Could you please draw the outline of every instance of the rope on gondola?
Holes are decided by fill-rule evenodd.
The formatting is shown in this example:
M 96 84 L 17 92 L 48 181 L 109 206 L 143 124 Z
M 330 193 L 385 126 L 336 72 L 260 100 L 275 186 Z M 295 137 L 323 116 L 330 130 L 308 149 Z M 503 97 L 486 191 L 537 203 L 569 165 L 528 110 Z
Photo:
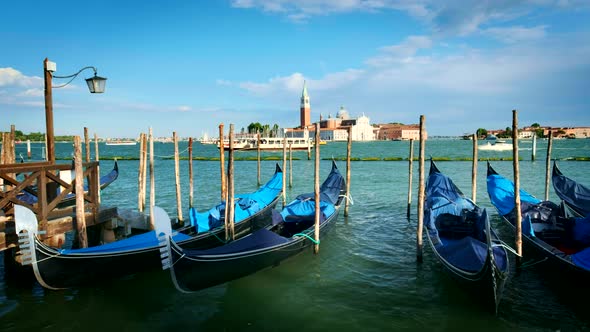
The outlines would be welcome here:
M 311 241 L 315 244 L 318 245 L 320 244 L 320 240 L 318 239 L 317 241 L 313 238 L 306 234 L 302 233 L 297 233 L 292 236 L 294 237 L 305 237 Z
M 547 257 L 546 257 L 541 260 L 536 261 L 532 260 L 527 261 L 529 262 L 525 262 L 519 267 L 522 269 L 530 267 L 536 265 L 545 261 L 549 258 Z
M 217 236 L 217 234 L 213 231 L 209 230 L 209 234 L 210 233 L 223 244 L 225 244 L 229 242 L 227 241 L 223 240 Z
M 349 201 L 351 205 L 354 205 L 354 202 L 351 194 L 350 193 L 348 194 L 344 194 L 339 196 L 342 197 L 343 197 Z
M 514 255 L 518 257 L 522 257 L 522 255 L 520 255 L 511 247 L 503 241 L 499 239 L 496 239 L 494 244 L 492 244 L 492 247 L 503 247 L 507 250 L 514 254 Z

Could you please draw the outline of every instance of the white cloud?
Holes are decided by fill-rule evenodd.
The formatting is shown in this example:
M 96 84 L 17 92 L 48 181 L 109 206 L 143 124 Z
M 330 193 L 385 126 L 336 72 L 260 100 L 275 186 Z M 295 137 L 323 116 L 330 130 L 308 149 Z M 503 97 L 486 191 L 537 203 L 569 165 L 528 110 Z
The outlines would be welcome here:
M 578 67 L 582 68 L 590 66 L 590 47 L 583 46 L 574 48 L 570 47 L 568 52 L 561 51 L 587 38 L 587 34 L 583 34 L 550 40 L 535 41 L 539 34 L 524 32 L 520 34 L 514 33 L 521 39 L 528 38 L 533 42 L 525 44 L 513 43 L 500 48 L 480 50 L 461 46 L 446 45 L 444 55 L 437 54 L 433 40 L 426 36 L 410 36 L 398 44 L 382 47 L 376 55 L 367 59 L 364 68 L 346 70 L 327 74 L 318 78 L 307 77 L 300 73 L 271 78 L 266 82 L 241 82 L 238 86 L 260 97 L 278 99 L 300 93 L 305 78 L 309 90 L 327 100 L 366 98 L 370 104 L 372 99 L 386 99 L 392 94 L 414 94 L 424 91 L 442 95 L 451 94 L 455 95 L 500 96 L 517 93 L 543 80 L 549 80 L 556 73 L 563 73 Z M 542 26 L 537 30 L 544 31 Z
M 290 75 L 281 77 L 276 77 L 269 79 L 267 83 L 246 82 L 242 82 L 238 84 L 240 88 L 248 91 L 253 94 L 261 96 L 266 96 L 278 93 L 283 94 L 289 94 L 300 93 L 302 89 L 305 80 L 309 88 L 315 91 L 325 91 L 338 89 L 354 82 L 364 75 L 364 71 L 357 69 L 349 69 L 345 71 L 330 73 L 319 79 L 311 79 L 305 78 L 303 74 L 299 73 L 294 73 Z
M 506 43 L 514 43 L 537 40 L 545 38 L 547 25 L 541 25 L 536 27 L 528 28 L 520 26 L 516 26 L 503 28 L 490 28 L 482 30 L 482 33 L 496 39 Z
M 182 112 L 186 112 L 191 110 L 193 109 L 189 106 L 184 105 L 180 106 L 176 109 Z
M 290 20 L 296 22 L 302 22 L 313 16 L 323 15 L 327 15 L 335 13 L 344 13 L 356 11 L 371 12 L 375 12 L 385 10 L 398 10 L 407 12 L 411 15 L 417 17 L 425 17 L 429 15 L 429 10 L 424 1 L 398 0 L 235 0 L 231 2 L 233 7 L 247 9 L 255 8 L 270 13 L 276 13 L 284 15 Z
M 43 97 L 44 95 L 44 90 L 39 88 L 35 89 L 28 89 L 24 91 L 17 94 L 18 97 Z
M 300 91 L 303 84 L 304 78 L 301 73 L 294 73 L 290 75 L 285 77 L 276 77 L 269 79 L 267 83 L 243 82 L 239 83 L 239 87 L 257 95 L 267 95 L 274 92 L 278 90 L 285 91 Z
M 393 64 L 413 61 L 415 54 L 421 49 L 432 48 L 432 41 L 430 37 L 424 36 L 408 36 L 402 43 L 383 47 L 380 49 L 381 53 L 374 57 L 368 59 L 366 63 L 371 66 L 388 66 Z
M 0 68 L 0 87 L 39 87 L 43 85 L 43 81 L 40 77 L 23 75 L 21 72 L 10 67 L 6 67 L 4 68 Z
M 584 10 L 590 8 L 590 3 L 586 0 L 530 0 L 524 1 L 502 0 L 487 1 L 475 0 L 448 0 L 444 1 L 434 0 L 234 0 L 231 5 L 236 8 L 249 9 L 257 9 L 267 13 L 282 15 L 291 21 L 299 23 L 307 21 L 314 16 L 318 16 L 354 12 L 362 12 L 369 13 L 374 12 L 397 11 L 404 12 L 428 25 L 436 34 L 466 36 L 477 32 L 484 27 L 499 23 L 503 23 L 523 17 L 539 8 L 546 8 L 550 10 Z M 535 30 L 530 33 L 538 32 L 540 30 Z

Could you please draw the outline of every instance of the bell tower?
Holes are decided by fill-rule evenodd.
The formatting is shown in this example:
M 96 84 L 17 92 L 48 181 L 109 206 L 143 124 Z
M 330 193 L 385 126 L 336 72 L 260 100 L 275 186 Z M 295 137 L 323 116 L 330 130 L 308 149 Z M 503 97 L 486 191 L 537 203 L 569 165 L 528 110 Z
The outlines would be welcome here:
M 304 80 L 304 84 L 301 98 L 300 113 L 300 124 L 301 128 L 304 128 L 310 125 L 311 125 L 310 110 L 310 105 L 308 93 L 307 92 L 306 83 Z

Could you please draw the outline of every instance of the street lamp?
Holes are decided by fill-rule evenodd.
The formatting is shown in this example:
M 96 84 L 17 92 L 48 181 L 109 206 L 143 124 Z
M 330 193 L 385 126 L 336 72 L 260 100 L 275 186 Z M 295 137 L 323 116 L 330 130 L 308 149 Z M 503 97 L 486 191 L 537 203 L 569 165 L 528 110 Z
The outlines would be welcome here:
M 80 73 L 86 69 L 94 69 L 94 76 L 85 80 L 91 93 L 104 93 L 106 82 L 106 78 L 97 76 L 97 71 L 95 67 L 89 66 L 83 68 L 73 75 L 63 76 L 57 76 L 52 73 L 56 71 L 56 64 L 45 58 L 44 63 L 44 85 L 45 107 L 46 122 L 47 144 L 47 157 L 49 162 L 55 163 L 55 146 L 54 141 L 53 118 L 52 93 L 52 88 L 60 88 L 65 86 L 72 82 Z M 62 79 L 71 78 L 67 83 L 57 86 L 52 86 L 52 79 L 53 77 Z

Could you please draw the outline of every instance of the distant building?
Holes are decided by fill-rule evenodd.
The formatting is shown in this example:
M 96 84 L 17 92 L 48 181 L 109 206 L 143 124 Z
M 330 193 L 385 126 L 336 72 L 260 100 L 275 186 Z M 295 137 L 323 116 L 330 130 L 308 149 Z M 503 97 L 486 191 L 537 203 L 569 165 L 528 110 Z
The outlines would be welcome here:
M 537 130 L 542 130 L 544 138 L 548 136 L 551 130 L 553 137 L 562 138 L 590 138 L 590 127 L 551 127 L 543 126 L 541 127 L 524 127 L 518 130 L 518 134 L 519 138 L 524 139 L 529 139 L 536 135 Z M 487 130 L 488 135 L 496 135 L 496 136 L 504 134 L 507 131 L 504 129 L 500 129 L 496 130 Z
M 411 139 L 416 140 L 420 140 L 420 126 L 416 124 L 407 125 L 399 124 L 380 124 L 377 136 L 379 140 L 409 140 Z
M 548 136 L 551 130 L 553 137 L 581 138 L 590 138 L 590 127 L 543 127 L 543 135 Z
M 306 82 L 304 80 L 304 84 L 301 98 L 300 115 L 300 128 L 305 128 L 311 125 L 311 113 L 309 96 L 308 95 L 306 86 Z
M 348 140 L 348 128 L 352 127 L 352 141 L 371 141 L 375 139 L 374 127 L 370 125 L 370 120 L 367 116 L 363 115 L 355 119 L 351 119 L 347 110 L 341 107 L 334 119 L 331 115 L 325 120 L 320 114 L 320 139 L 326 141 L 344 141 Z M 306 137 L 315 135 L 315 127 L 311 122 L 311 113 L 310 100 L 305 81 L 301 97 L 300 112 L 300 126 L 296 128 L 285 129 L 289 137 Z
M 352 141 L 371 141 L 375 139 L 374 129 L 370 124 L 370 120 L 368 116 L 363 115 L 355 119 L 351 119 L 347 110 L 341 106 L 335 118 L 329 115 L 328 119 L 320 119 L 320 136 L 322 140 L 329 141 L 344 141 L 348 140 L 348 128 L 352 127 Z
M 519 130 L 518 133 L 518 138 L 523 139 L 532 139 L 536 134 L 537 133 L 533 130 L 525 130 L 523 127 L 523 130 Z

